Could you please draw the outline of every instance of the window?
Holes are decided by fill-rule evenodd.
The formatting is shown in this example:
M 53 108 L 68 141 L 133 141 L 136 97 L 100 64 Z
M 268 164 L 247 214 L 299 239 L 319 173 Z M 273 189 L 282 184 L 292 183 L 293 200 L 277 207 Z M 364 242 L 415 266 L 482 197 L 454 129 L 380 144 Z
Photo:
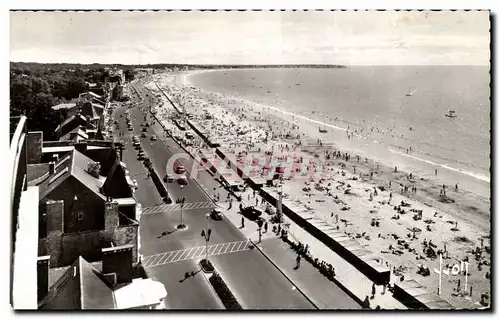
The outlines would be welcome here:
M 84 216 L 83 212 L 78 212 L 77 215 L 78 221 L 82 221 L 84 217 Z

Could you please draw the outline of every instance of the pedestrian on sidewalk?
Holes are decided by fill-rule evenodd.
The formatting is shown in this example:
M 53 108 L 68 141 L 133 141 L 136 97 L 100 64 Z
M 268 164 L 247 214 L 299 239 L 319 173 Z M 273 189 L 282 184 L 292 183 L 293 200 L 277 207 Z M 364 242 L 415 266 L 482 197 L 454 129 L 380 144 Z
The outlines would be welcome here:
M 266 221 L 264 225 L 264 230 L 267 234 L 268 228 L 268 222 Z
M 372 292 L 371 290 L 372 296 L 372 300 L 374 298 L 376 291 L 375 283 L 373 283 L 372 286 Z
M 244 228 L 245 226 L 245 221 L 243 216 L 241 219 L 241 228 Z
M 229 204 L 228 210 L 230 210 L 232 207 L 232 201 L 230 201 Z
M 366 296 L 362 304 L 362 308 L 366 309 L 370 309 L 370 305 L 369 296 Z
M 258 198 L 256 198 L 256 204 L 254 205 L 258 206 Z
M 299 254 L 296 259 L 296 267 L 294 268 L 298 269 L 300 266 L 301 257 Z

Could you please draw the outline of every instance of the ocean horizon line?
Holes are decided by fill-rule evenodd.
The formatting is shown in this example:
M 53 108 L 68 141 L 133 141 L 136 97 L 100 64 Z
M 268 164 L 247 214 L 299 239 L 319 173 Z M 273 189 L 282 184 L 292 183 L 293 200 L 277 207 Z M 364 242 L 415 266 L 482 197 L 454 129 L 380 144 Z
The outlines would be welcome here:
M 68 65 L 91 66 L 114 66 L 118 67 L 122 66 L 129 67 L 196 67 L 218 68 L 220 69 L 229 68 L 310 68 L 338 68 L 361 67 L 443 67 L 491 67 L 491 64 L 350 64 L 306 63 L 277 63 L 255 64 L 245 64 L 231 63 L 227 64 L 213 63 L 177 63 L 163 62 L 144 64 L 111 63 L 94 62 L 92 63 L 70 62 L 47 62 L 25 61 L 9 61 L 10 64 L 28 64 L 51 65 L 55 65 L 64 66 Z

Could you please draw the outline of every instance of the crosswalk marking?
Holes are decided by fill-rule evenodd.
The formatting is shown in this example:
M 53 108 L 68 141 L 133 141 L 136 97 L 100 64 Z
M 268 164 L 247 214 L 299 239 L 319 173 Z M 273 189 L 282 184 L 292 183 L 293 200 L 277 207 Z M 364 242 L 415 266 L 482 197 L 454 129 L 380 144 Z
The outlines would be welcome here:
M 173 251 L 147 256 L 143 258 L 142 263 L 143 267 L 148 268 L 176 262 L 204 257 L 206 254 L 205 246 L 200 246 L 191 248 Z M 250 240 L 241 241 L 208 245 L 208 255 L 212 256 L 248 250 L 250 249 Z
M 181 211 L 181 204 L 163 204 L 157 206 L 147 207 L 143 208 L 142 215 L 166 212 L 173 211 Z M 219 207 L 211 201 L 207 201 L 205 202 L 189 202 L 184 204 L 183 209 L 184 210 L 202 209 L 209 208 L 209 209 Z

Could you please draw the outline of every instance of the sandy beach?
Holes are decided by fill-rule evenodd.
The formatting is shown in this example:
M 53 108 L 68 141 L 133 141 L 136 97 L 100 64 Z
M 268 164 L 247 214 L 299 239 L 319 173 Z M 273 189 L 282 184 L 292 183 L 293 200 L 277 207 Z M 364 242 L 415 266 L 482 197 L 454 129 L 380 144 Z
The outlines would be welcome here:
M 315 217 L 330 223 L 381 257 L 393 270 L 393 281 L 402 276 L 415 279 L 427 287 L 429 291 L 437 292 L 438 276 L 433 270 L 439 267 L 438 252 L 444 255 L 443 264 L 452 266 L 465 260 L 469 263 L 468 270 L 468 289 L 472 288 L 472 297 L 464 295 L 464 275 L 443 276 L 441 297 L 457 307 L 466 308 L 477 307 L 481 294 L 490 292 L 490 199 L 483 193 L 470 189 L 474 183 L 468 183 L 467 178 L 455 182 L 459 187 L 449 183 L 443 184 L 442 169 L 436 177 L 430 172 L 410 170 L 404 164 L 391 166 L 382 158 L 377 158 L 376 145 L 373 146 L 375 156 L 355 149 L 355 138 L 342 127 L 332 124 L 327 125 L 303 116 L 234 96 L 228 96 L 194 87 L 188 80 L 191 73 L 156 74 L 147 88 L 160 94 L 157 85 L 178 105 L 182 105 L 204 129 L 222 144 L 221 148 L 239 158 L 239 165 L 247 167 L 251 175 L 265 177 L 269 169 L 252 169 L 252 156 L 265 156 L 268 162 L 278 162 L 286 158 L 293 163 L 291 172 L 283 182 L 285 197 L 314 213 Z M 163 96 L 163 103 L 156 108 L 157 114 L 174 133 L 179 133 L 169 119 L 174 110 Z M 417 273 L 420 266 L 430 269 L 430 275 L 424 276 Z M 306 167 L 305 171 L 295 167 Z M 318 128 L 328 131 L 323 133 Z

